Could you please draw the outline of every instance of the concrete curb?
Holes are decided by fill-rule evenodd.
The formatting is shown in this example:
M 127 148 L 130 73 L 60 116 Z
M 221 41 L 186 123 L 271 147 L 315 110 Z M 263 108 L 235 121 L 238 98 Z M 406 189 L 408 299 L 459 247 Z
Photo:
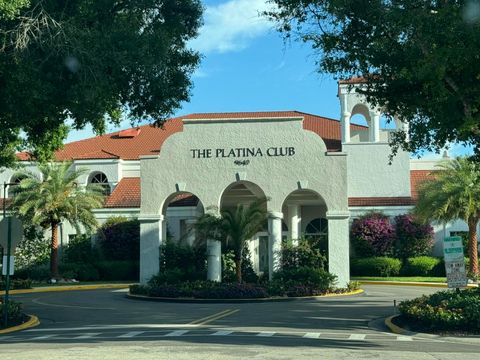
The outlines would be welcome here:
M 99 284 L 97 285 L 82 285 L 60 286 L 40 287 L 29 289 L 22 289 L 12 290 L 8 293 L 13 294 L 25 294 L 31 293 L 54 292 L 73 291 L 82 290 L 86 290 L 109 289 L 123 289 L 127 288 L 132 284 Z M 4 295 L 4 291 L 0 291 L 0 295 Z
M 256 303 L 279 302 L 293 301 L 312 300 L 330 297 L 336 297 L 360 295 L 365 292 L 362 288 L 351 292 L 338 294 L 329 294 L 317 296 L 297 297 L 285 297 L 267 298 L 245 299 L 205 299 L 183 298 L 174 298 L 156 297 L 152 297 L 141 295 L 136 295 L 128 293 L 127 292 L 126 297 L 133 300 L 148 301 L 159 302 L 182 303 Z
M 27 315 L 29 318 L 29 320 L 22 324 L 12 327 L 7 328 L 2 330 L 0 330 L 0 334 L 6 334 L 31 328 L 38 326 L 40 322 L 37 316 L 33 315 Z
M 429 287 L 448 288 L 448 284 L 447 283 L 443 283 L 421 282 L 410 282 L 388 281 L 381 281 L 359 280 L 354 280 L 357 281 L 363 285 L 381 285 L 404 286 L 414 286 Z M 468 284 L 468 288 L 474 288 L 479 286 L 476 284 Z

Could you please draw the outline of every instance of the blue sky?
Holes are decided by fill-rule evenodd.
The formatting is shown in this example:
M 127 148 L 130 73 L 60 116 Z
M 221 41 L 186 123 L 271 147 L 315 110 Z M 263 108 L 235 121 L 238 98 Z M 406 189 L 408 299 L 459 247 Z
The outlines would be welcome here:
M 202 64 L 193 76 L 194 86 L 190 102 L 183 104 L 175 115 L 181 115 L 197 112 L 265 111 L 272 110 L 296 110 L 338 119 L 340 110 L 337 94 L 337 84 L 331 75 L 317 73 L 312 49 L 307 45 L 296 42 L 286 43 L 267 20 L 257 15 L 268 8 L 265 0 L 204 0 L 205 9 L 204 20 L 205 24 L 198 38 L 191 42 L 190 46 L 203 54 Z M 66 141 L 71 141 L 93 136 L 91 129 L 87 128 L 80 131 L 73 131 Z M 125 120 L 119 128 L 109 127 L 109 131 L 131 127 L 129 121 Z M 456 146 L 452 153 L 464 153 L 463 148 Z

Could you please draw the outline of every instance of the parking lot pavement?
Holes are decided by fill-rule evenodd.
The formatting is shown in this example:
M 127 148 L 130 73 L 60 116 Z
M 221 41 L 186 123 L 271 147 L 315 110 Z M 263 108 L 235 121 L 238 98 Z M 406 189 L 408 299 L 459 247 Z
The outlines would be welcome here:
M 149 302 L 127 299 L 123 290 L 102 290 L 16 295 L 15 300 L 23 302 L 28 312 L 38 315 L 42 325 L 33 329 L 0 337 L 0 349 L 8 350 L 12 345 L 25 349 L 31 346 L 42 348 L 58 344 L 95 346 L 146 343 L 185 346 L 193 344 L 235 346 L 241 345 L 285 347 L 295 346 L 328 348 L 336 346 L 341 348 L 389 350 L 410 352 L 414 351 L 457 352 L 471 353 L 480 352 L 480 344 L 461 344 L 447 340 L 390 334 L 379 320 L 394 313 L 393 302 L 435 292 L 440 289 L 390 286 L 366 286 L 364 295 L 281 302 L 229 304 L 194 304 Z

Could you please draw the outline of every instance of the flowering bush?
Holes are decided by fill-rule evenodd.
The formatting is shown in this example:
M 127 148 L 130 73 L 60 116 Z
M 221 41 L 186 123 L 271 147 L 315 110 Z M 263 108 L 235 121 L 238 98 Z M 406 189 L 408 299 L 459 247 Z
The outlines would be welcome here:
M 397 239 L 396 248 L 397 256 L 403 259 L 410 257 L 415 257 L 428 255 L 433 247 L 434 237 L 433 227 L 429 224 L 423 224 L 415 220 L 413 216 L 408 214 L 395 216 L 395 230 Z
M 395 230 L 388 217 L 380 213 L 369 213 L 360 218 L 353 221 L 351 232 L 352 243 L 355 253 L 359 257 L 384 256 L 392 255 L 395 239 Z

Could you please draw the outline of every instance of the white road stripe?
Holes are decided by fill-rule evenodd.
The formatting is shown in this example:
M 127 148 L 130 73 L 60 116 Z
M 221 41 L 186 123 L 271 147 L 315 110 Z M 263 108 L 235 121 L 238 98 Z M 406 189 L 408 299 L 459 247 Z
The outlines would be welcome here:
M 118 336 L 118 338 L 132 338 L 138 335 L 145 333 L 145 331 L 131 331 L 133 332 L 129 332 L 122 335 Z
M 318 339 L 320 337 L 321 333 L 307 333 L 303 335 L 303 338 Z
M 189 330 L 178 330 L 171 332 L 165 335 L 167 337 L 177 336 L 181 336 L 189 332 Z
M 31 340 L 42 340 L 51 338 L 57 336 L 57 334 L 48 334 L 50 335 L 45 335 L 32 338 Z
M 255 336 L 266 337 L 270 337 L 274 335 L 276 333 L 274 332 L 260 332 Z
M 128 329 L 141 328 L 157 329 L 160 328 L 196 328 L 201 327 L 200 325 L 190 324 L 130 324 L 126 325 L 111 325 L 89 326 L 82 327 L 62 328 L 55 328 L 39 329 L 35 329 L 25 330 L 25 332 L 45 332 L 62 331 L 60 332 L 69 331 L 77 331 L 100 330 Z
M 224 336 L 229 335 L 233 333 L 233 331 L 218 331 L 210 335 L 215 336 Z
M 364 340 L 366 337 L 366 335 L 364 334 L 351 334 L 349 338 L 349 340 Z
M 408 336 L 397 336 L 397 340 L 400 341 L 413 341 L 412 337 Z
M 85 333 L 85 334 L 72 338 L 74 339 L 88 339 L 99 335 L 102 333 Z

